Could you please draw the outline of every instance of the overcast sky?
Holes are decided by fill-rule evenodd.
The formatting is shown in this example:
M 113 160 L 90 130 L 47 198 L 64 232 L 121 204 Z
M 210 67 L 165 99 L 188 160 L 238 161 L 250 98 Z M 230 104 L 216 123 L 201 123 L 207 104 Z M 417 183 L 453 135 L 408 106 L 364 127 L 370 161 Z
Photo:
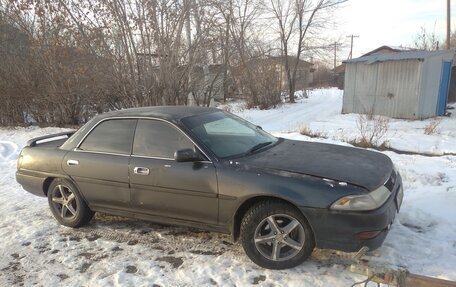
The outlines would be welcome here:
M 342 60 L 348 57 L 350 41 L 346 36 L 352 34 L 361 36 L 354 39 L 354 46 L 353 57 L 357 57 L 365 53 L 383 45 L 404 46 L 410 47 L 421 26 L 424 26 L 428 32 L 434 31 L 439 38 L 442 45 L 446 36 L 446 0 L 349 0 L 336 13 L 336 19 L 339 24 L 338 29 L 334 30 L 334 39 L 340 37 L 346 47 L 339 52 Z M 453 0 L 451 4 L 452 13 L 451 22 L 452 30 L 456 29 L 456 0 Z

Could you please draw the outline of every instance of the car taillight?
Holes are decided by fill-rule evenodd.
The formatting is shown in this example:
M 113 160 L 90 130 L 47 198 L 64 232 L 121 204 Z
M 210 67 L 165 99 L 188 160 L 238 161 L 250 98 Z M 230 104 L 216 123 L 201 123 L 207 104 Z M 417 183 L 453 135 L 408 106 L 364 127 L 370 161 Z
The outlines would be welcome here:
M 17 162 L 17 170 L 19 170 L 22 164 L 23 159 L 23 155 L 21 154 L 20 154 L 18 159 Z

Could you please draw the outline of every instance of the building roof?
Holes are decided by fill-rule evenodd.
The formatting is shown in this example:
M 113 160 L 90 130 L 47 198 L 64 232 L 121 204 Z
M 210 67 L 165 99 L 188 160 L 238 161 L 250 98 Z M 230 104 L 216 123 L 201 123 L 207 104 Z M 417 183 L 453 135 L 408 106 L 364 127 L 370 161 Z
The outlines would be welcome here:
M 344 61 L 344 63 L 355 63 L 364 62 L 368 64 L 379 62 L 391 61 L 412 60 L 422 60 L 433 57 L 438 56 L 443 56 L 445 55 L 450 58 L 453 58 L 455 51 L 453 50 L 441 50 L 439 51 L 408 51 L 397 53 L 375 54 Z
M 382 54 L 399 53 L 416 50 L 416 49 L 399 46 L 383 45 L 371 51 L 360 56 L 361 57 L 371 56 L 376 55 Z M 339 74 L 341 74 L 345 72 L 345 63 L 351 60 L 352 59 L 348 59 L 343 61 L 341 65 L 338 66 L 333 69 L 334 73 Z
M 332 69 L 333 72 L 337 74 L 344 73 L 345 71 L 345 63 L 341 63 L 343 64 L 339 65 Z
M 151 117 L 163 119 L 171 121 L 177 121 L 181 119 L 186 117 L 195 115 L 215 112 L 221 110 L 214 108 L 203 107 L 183 106 L 152 106 L 150 107 L 132 108 L 108 112 L 97 116 L 98 119 L 113 117 Z
M 415 49 L 399 46 L 397 46 L 383 45 L 369 52 L 362 55 L 361 57 L 380 53 L 384 53 L 387 51 L 390 53 L 402 52 L 407 51 L 412 51 Z

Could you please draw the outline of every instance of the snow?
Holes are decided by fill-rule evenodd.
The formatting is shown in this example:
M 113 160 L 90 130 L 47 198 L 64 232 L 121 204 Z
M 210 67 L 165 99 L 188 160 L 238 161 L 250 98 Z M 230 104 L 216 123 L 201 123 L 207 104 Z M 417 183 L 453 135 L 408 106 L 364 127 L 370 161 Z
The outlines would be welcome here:
M 262 127 L 273 134 L 280 135 L 287 133 L 299 132 L 302 128 L 306 127 L 315 132 L 319 132 L 323 136 L 330 139 L 347 142 L 359 136 L 357 125 L 359 114 L 341 114 L 342 106 L 342 91 L 337 89 L 311 91 L 308 98 L 300 98 L 296 104 L 285 104 L 276 109 L 263 111 L 256 109 L 251 110 L 243 109 L 241 104 L 234 105 L 231 110 L 238 115 Z M 439 155 L 456 153 L 456 108 L 453 103 L 452 116 L 436 118 L 439 122 L 434 134 L 428 135 L 424 134 L 425 128 L 436 119 L 428 119 L 421 121 L 415 121 L 395 119 L 390 119 L 388 132 L 385 137 L 388 146 L 404 152 L 417 152 L 432 155 Z
M 281 271 L 265 270 L 255 265 L 246 257 L 239 243 L 232 243 L 229 236 L 186 228 L 164 226 L 143 221 L 108 215 L 97 214 L 88 226 L 78 229 L 67 228 L 60 225 L 53 219 L 48 207 L 46 198 L 37 197 L 23 190 L 15 181 L 16 160 L 21 149 L 29 138 L 64 131 L 64 129 L 31 127 L 27 128 L 0 129 L 0 202 L 0 286 L 20 285 L 121 286 L 244 286 L 257 284 L 261 286 L 348 286 L 366 278 L 349 272 L 343 262 L 354 254 L 327 250 L 315 250 L 311 258 L 298 267 Z M 456 116 L 442 118 L 437 134 L 425 135 L 423 130 L 433 119 L 421 121 L 391 120 L 389 130 L 384 139 L 397 150 L 422 153 L 428 155 L 405 154 L 388 151 L 383 152 L 391 157 L 402 176 L 404 185 L 404 199 L 402 207 L 382 247 L 364 256 L 372 262 L 398 268 L 407 268 L 410 272 L 456 281 L 456 156 L 443 154 L 456 152 Z M 275 135 L 298 140 L 307 140 L 348 145 L 348 141 L 358 136 L 356 123 L 358 115 L 341 115 L 342 95 L 338 89 L 312 91 L 307 98 L 300 98 L 296 104 L 285 104 L 275 109 L 263 111 L 242 109 L 242 103 L 234 103 L 224 107 L 264 128 Z M 326 138 L 310 138 L 299 133 L 304 126 Z

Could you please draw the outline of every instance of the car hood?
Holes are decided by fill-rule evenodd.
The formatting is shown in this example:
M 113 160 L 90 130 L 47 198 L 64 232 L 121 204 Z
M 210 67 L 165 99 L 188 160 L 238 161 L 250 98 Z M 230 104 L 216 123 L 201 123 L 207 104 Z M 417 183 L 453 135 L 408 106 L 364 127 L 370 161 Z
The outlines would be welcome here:
M 363 187 L 369 190 L 373 190 L 384 184 L 389 177 L 393 169 L 393 163 L 389 157 L 381 153 L 358 148 L 329 144 L 301 141 L 288 140 L 284 139 L 271 148 L 237 160 L 240 164 L 244 164 L 250 168 L 267 169 L 271 169 L 292 172 L 344 182 Z

